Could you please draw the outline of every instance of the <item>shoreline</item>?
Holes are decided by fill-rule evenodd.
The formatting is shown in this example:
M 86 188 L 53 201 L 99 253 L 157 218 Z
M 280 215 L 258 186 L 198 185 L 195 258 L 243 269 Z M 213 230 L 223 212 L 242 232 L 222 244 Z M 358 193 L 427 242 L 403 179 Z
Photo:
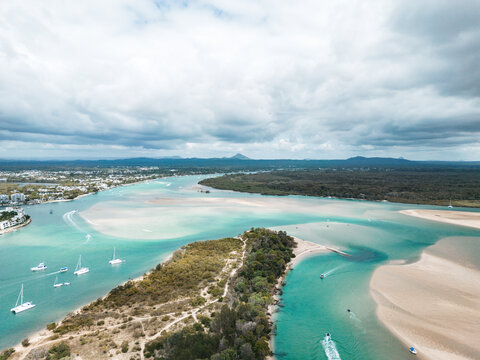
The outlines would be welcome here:
M 421 218 L 421 219 L 439 222 L 455 225 L 468 227 L 478 229 L 480 229 L 480 212 L 455 211 L 449 210 L 441 210 L 419 209 L 411 210 L 402 210 L 398 212 L 401 214 L 414 217 Z
M 45 324 L 43 329 L 38 330 L 31 333 L 25 337 L 29 339 L 31 343 L 37 343 L 41 341 L 48 341 L 50 337 L 56 334 L 52 331 L 47 329 L 46 326 L 49 324 Z M 137 282 L 141 281 L 152 272 L 154 267 L 143 274 L 138 276 L 133 279 L 129 279 L 119 284 L 113 288 L 104 295 L 100 297 L 103 300 L 109 295 L 112 290 L 120 286 L 125 285 L 128 281 Z M 70 315 L 74 315 L 80 313 L 81 309 L 95 301 L 95 299 L 81 305 L 76 308 L 60 318 L 60 320 L 54 322 L 58 326 Z M 6 347 L 5 349 L 0 349 L 0 351 L 6 349 L 11 348 L 15 349 L 15 353 L 18 353 L 23 350 L 27 350 L 20 342 L 10 347 Z M 182 248 L 180 247 L 171 253 L 159 264 L 164 265 L 172 259 L 173 253 Z M 25 356 L 29 353 L 27 352 Z
M 273 329 L 275 317 L 274 315 L 280 301 L 280 297 L 283 291 L 282 289 L 287 275 L 296 266 L 302 261 L 312 256 L 320 254 L 325 254 L 331 252 L 333 252 L 343 256 L 348 256 L 350 255 L 336 248 L 315 243 L 292 236 L 297 244 L 297 246 L 294 250 L 295 257 L 290 262 L 286 264 L 286 269 L 283 275 L 279 278 L 275 287 L 272 304 L 268 305 L 267 310 L 267 316 Z M 266 360 L 275 360 L 274 347 L 274 337 L 273 333 L 268 342 L 272 355 L 267 356 Z
M 433 360 L 471 360 L 480 358 L 480 344 L 477 340 L 480 321 L 480 314 L 478 303 L 480 296 L 480 270 L 467 262 L 465 258 L 455 253 L 455 249 L 459 247 L 459 238 L 445 238 L 426 248 L 417 262 L 409 264 L 390 264 L 381 266 L 375 270 L 370 282 L 370 292 L 377 305 L 376 314 L 380 322 L 399 340 L 405 345 L 405 352 L 407 357 L 409 347 L 413 346 L 418 350 L 418 359 Z
M 28 220 L 21 224 L 13 226 L 6 229 L 0 231 L 0 235 L 3 235 L 17 230 L 28 225 L 32 222 L 32 219 L 30 217 Z

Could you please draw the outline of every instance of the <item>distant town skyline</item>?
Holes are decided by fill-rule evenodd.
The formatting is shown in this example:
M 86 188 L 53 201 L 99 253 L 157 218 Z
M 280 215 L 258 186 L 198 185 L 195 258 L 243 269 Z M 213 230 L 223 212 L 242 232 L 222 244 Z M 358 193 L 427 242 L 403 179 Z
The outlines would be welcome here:
M 7 0 L 0 2 L 0 159 L 111 159 L 141 157 L 227 157 L 240 153 L 255 159 L 342 159 L 354 156 L 402 157 L 413 160 L 480 160 L 480 21 L 480 1 L 427 0 L 419 2 L 395 0 L 353 1 L 225 1 L 211 0 L 175 2 L 158 0 L 118 1 L 47 2 Z

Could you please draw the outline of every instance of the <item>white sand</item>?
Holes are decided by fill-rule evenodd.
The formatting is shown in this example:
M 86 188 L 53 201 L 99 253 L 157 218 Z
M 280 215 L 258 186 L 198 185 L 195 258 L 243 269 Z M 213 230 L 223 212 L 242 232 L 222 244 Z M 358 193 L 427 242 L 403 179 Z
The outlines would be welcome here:
M 446 223 L 480 229 L 480 212 L 451 211 L 445 210 L 434 210 L 419 209 L 415 210 L 404 210 L 399 212 L 406 215 L 407 215 L 429 220 Z
M 370 283 L 373 297 L 378 304 L 377 314 L 382 323 L 408 347 L 413 346 L 417 349 L 419 359 L 443 360 L 480 359 L 480 271 L 466 266 L 459 261 L 454 261 L 435 255 L 439 253 L 446 253 L 443 248 L 449 246 L 453 238 L 441 240 L 435 245 L 424 251 L 419 261 L 413 264 L 380 266 L 375 272 Z

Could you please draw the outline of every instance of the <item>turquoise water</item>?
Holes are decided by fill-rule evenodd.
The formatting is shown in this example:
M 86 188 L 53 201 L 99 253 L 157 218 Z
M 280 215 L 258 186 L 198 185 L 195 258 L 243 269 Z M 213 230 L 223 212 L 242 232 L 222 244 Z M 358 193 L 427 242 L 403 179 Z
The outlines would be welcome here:
M 26 209 L 33 219 L 30 225 L 15 232 L 0 236 L 0 348 L 13 345 L 49 322 L 56 321 L 72 310 L 101 296 L 120 283 L 140 275 L 160 262 L 174 250 L 191 241 L 233 236 L 251 227 L 260 226 L 278 228 L 310 241 L 338 246 L 354 255 L 348 259 L 332 254 L 311 257 L 302 262 L 288 276 L 282 301 L 284 306 L 277 315 L 277 336 L 274 341 L 278 359 L 326 359 L 326 350 L 335 359 L 335 347 L 341 359 L 405 359 L 405 349 L 375 320 L 375 306 L 368 292 L 369 278 L 376 267 L 392 259 L 414 261 L 425 247 L 446 236 L 480 236 L 478 231 L 424 221 L 398 214 L 398 210 L 417 206 L 301 197 L 277 197 L 212 190 L 211 194 L 200 193 L 194 186 L 202 176 L 176 177 L 114 189 L 74 201 L 33 206 Z M 25 300 L 35 302 L 36 308 L 15 316 L 8 310 L 14 305 L 22 282 L 25 288 Z M 75 278 L 73 271 L 80 253 L 91 273 Z M 127 259 L 125 263 L 114 267 L 108 264 L 115 245 L 118 257 Z M 42 261 L 47 264 L 48 270 L 33 274 L 29 269 Z M 55 289 L 53 285 L 56 275 L 61 282 L 70 281 L 72 286 Z M 71 269 L 65 274 L 55 274 L 62 265 Z M 332 334 L 332 341 L 324 343 L 324 336 L 327 331 Z M 103 224 L 102 233 L 94 229 L 95 224 Z M 319 280 L 319 274 L 329 271 L 325 280 Z M 345 311 L 348 307 L 353 311 L 350 315 Z M 85 221 L 82 216 L 88 218 L 92 223 Z

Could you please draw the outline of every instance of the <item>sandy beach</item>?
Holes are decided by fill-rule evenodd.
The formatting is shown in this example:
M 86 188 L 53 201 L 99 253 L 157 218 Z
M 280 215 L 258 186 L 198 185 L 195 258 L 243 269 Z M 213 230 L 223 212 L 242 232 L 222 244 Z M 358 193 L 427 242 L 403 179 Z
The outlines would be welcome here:
M 469 264 L 455 258 L 455 254 L 451 250 L 453 246 L 458 246 L 455 242 L 457 238 L 447 238 L 428 248 L 423 252 L 419 261 L 413 264 L 380 266 L 375 272 L 370 283 L 372 296 L 377 303 L 377 315 L 382 323 L 408 347 L 413 346 L 418 350 L 418 359 L 444 360 L 480 359 L 480 344 L 478 340 L 480 335 L 480 271 Z
M 406 215 L 407 215 L 429 220 L 446 223 L 463 226 L 480 229 L 480 212 L 451 211 L 449 210 L 434 210 L 418 209 L 416 210 L 404 210 L 399 212 Z

